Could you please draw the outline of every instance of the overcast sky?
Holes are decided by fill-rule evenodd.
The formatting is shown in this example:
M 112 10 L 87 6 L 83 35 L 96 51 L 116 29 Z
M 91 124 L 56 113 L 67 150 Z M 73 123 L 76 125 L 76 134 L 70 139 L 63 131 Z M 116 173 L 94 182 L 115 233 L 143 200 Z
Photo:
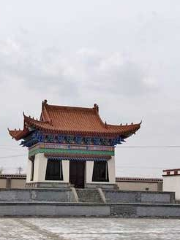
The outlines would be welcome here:
M 172 168 L 180 168 L 180 148 L 128 148 L 128 146 L 155 146 L 180 145 L 180 14 L 180 0 L 93 0 L 89 1 L 83 0 L 15 0 L 0 0 L 0 135 L 0 164 L 6 172 L 12 173 L 16 171 L 17 167 L 22 166 L 26 171 L 27 155 L 27 150 L 19 146 L 17 142 L 8 135 L 7 128 L 23 128 L 23 111 L 28 115 L 38 118 L 40 114 L 42 100 L 48 99 L 49 104 L 92 107 L 95 102 L 99 105 L 101 118 L 105 121 L 114 124 L 137 122 L 143 121 L 141 129 L 124 144 L 116 148 L 116 168 L 117 176 L 150 177 L 161 177 L 163 169 Z M 15 155 L 24 155 L 17 157 L 12 157 Z

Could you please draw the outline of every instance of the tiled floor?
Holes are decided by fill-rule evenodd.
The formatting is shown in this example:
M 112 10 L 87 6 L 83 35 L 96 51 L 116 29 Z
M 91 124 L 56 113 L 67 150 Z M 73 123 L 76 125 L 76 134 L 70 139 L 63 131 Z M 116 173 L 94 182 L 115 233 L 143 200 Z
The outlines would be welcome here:
M 161 240 L 159 239 L 168 240 L 180 240 L 180 220 L 138 219 L 114 219 L 106 218 L 108 219 L 96 218 L 37 218 L 0 218 L 0 240 L 7 240 L 16 239 L 20 240 L 25 239 L 31 239 L 42 240 L 46 239 L 53 240 L 78 240 L 82 239 L 89 240 L 117 240 L 121 239 L 126 240 Z

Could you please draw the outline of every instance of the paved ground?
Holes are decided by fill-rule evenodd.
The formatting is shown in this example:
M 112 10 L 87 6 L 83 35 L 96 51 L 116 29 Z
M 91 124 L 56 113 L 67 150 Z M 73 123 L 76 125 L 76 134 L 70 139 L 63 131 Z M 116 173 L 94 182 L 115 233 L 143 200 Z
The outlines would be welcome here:
M 117 240 L 121 239 L 126 240 L 150 240 L 148 239 L 155 240 L 180 240 L 180 220 L 164 220 L 142 219 L 110 219 L 88 218 L 64 218 L 60 219 L 48 218 L 44 219 L 40 218 L 34 219 L 36 218 L 2 218 L 0 221 L 0 240 L 7 240 L 16 239 L 20 240 L 27 239 L 45 240 L 43 239 L 56 240 L 102 240 L 106 239 L 109 240 Z

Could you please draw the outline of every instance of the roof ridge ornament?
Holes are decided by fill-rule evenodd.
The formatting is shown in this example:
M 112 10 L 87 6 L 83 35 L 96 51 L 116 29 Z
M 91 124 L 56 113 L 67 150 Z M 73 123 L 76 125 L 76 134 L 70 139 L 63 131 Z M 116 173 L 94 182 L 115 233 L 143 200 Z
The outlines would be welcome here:
M 94 109 L 98 112 L 99 112 L 99 106 L 95 103 L 94 105 Z
M 48 104 L 46 103 L 48 102 L 46 98 L 43 102 L 42 100 L 42 107 L 43 107 Z

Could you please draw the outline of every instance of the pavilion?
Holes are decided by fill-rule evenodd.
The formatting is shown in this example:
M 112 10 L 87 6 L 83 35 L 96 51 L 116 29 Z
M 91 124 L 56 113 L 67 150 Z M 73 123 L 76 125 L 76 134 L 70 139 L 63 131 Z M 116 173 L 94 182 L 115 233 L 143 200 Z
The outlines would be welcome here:
M 21 140 L 20 145 L 27 147 L 29 152 L 26 185 L 28 187 L 56 187 L 60 188 L 73 186 L 78 188 L 105 187 L 109 188 L 114 187 L 115 183 L 115 146 L 123 142 L 140 128 L 141 123 L 137 124 L 123 125 L 111 125 L 102 121 L 99 115 L 99 107 L 95 103 L 93 108 L 89 108 L 62 106 L 49 105 L 45 99 L 42 103 L 42 112 L 39 120 L 24 115 L 24 126 L 22 130 L 9 130 L 9 134 L 16 140 Z

